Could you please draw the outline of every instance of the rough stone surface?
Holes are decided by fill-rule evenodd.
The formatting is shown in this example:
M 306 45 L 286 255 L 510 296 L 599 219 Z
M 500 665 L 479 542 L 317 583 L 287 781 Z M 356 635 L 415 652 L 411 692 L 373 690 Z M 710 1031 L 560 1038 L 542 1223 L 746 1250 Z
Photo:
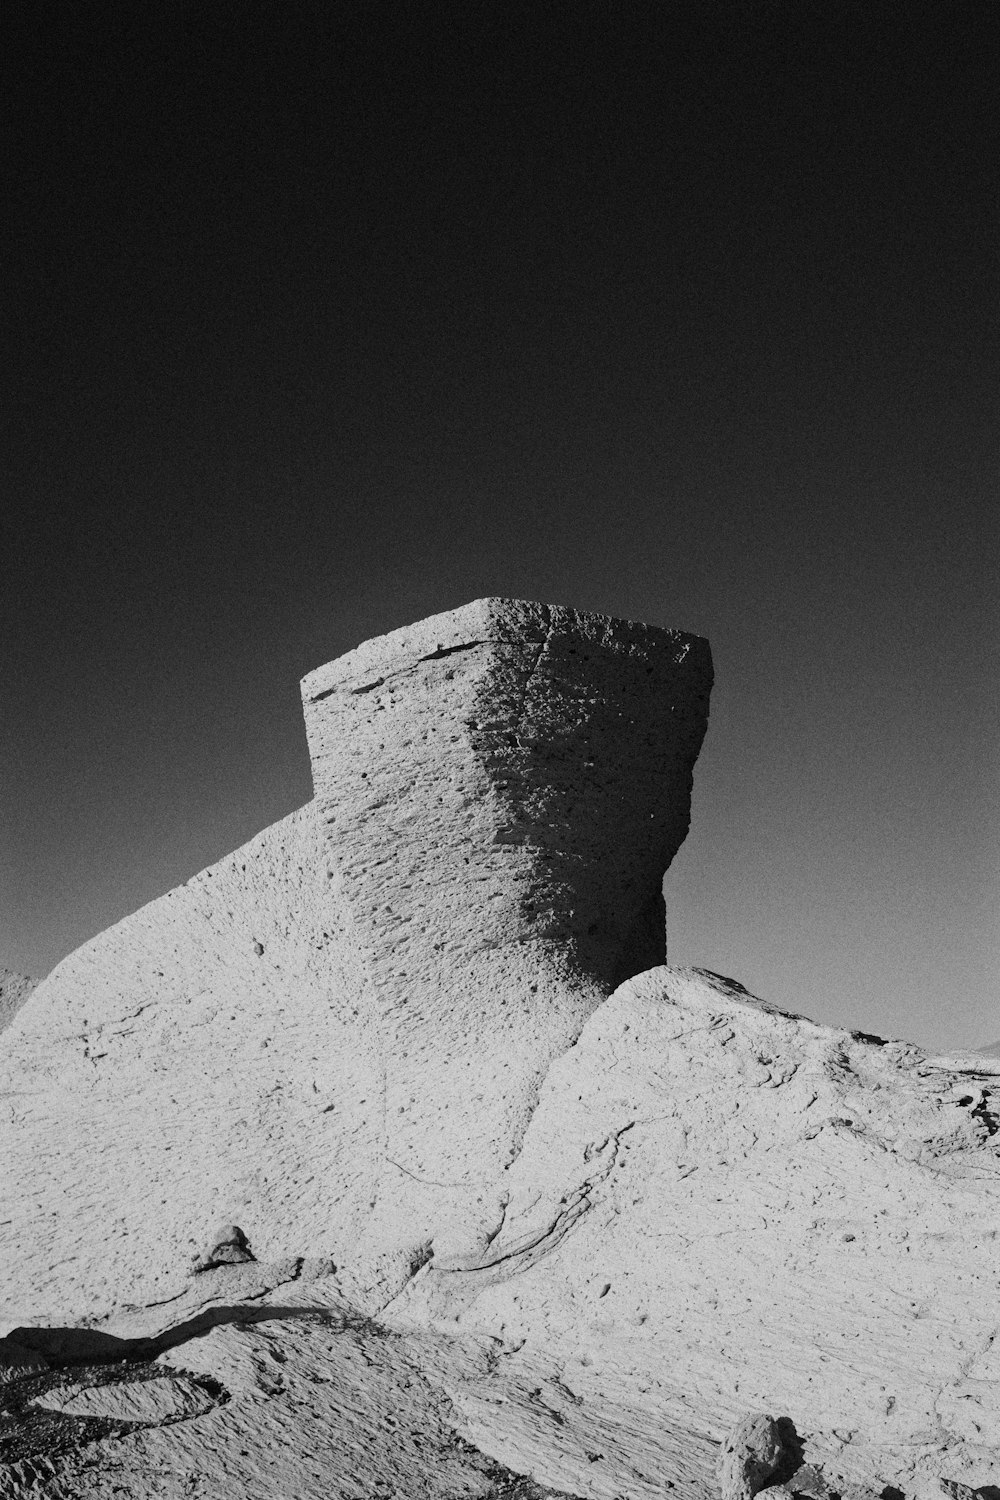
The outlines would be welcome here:
M 226 1265 L 244 1264 L 256 1261 L 243 1231 L 239 1226 L 227 1225 L 217 1230 L 210 1244 L 194 1263 L 193 1269 L 198 1273 Z
M 1000 1484 L 1000 1315 L 995 1311 L 1000 1208 L 1000 1060 L 941 1056 L 781 1013 L 710 971 L 663 968 L 658 879 L 686 826 L 691 764 L 703 729 L 708 656 L 694 639 L 536 606 L 484 601 L 365 646 L 305 680 L 304 701 L 317 795 L 310 805 L 70 957 L 21 1009 L 3 1039 L 0 1329 L 21 1352 L 0 1398 L 0 1421 L 80 1425 L 132 1419 L 81 1414 L 81 1360 L 162 1362 L 165 1380 L 201 1382 L 212 1409 L 170 1414 L 0 1468 L 0 1497 L 202 1496 L 204 1500 L 537 1498 L 541 1489 L 597 1500 L 706 1500 L 748 1500 L 762 1482 L 773 1500 L 990 1495 Z M 774 1413 L 782 1462 L 770 1468 L 771 1429 L 732 1431 L 748 1411 Z
M 351 1241 L 373 1167 L 378 1079 L 341 1008 L 337 956 L 323 936 L 325 872 L 308 808 L 263 832 L 242 849 L 74 952 L 40 985 L 4 1037 L 0 1057 L 0 1159 L 4 1164 L 4 1209 L 0 1231 L 0 1324 L 70 1324 L 103 1316 L 116 1306 L 165 1302 L 185 1293 L 193 1260 L 220 1221 L 242 1224 L 261 1262 L 333 1255 Z M 268 949 L 261 959 L 252 946 L 260 934 Z
M 381 1145 L 388 1165 L 372 1188 L 378 1202 L 371 1232 L 384 1241 L 388 1216 L 420 1217 L 427 1184 L 480 1199 L 515 1156 L 537 1094 L 541 1063 L 571 1044 L 587 1016 L 621 979 L 664 960 L 663 874 L 689 827 L 692 768 L 706 728 L 711 666 L 707 643 L 690 635 L 521 601 L 486 599 L 367 644 L 303 680 L 303 703 L 327 867 L 350 937 L 353 1001 L 383 1078 Z M 455 1200 L 448 1215 L 457 1230 L 463 1206 Z
M 626 1454 L 655 1410 L 719 1441 L 747 1409 L 766 1409 L 793 1423 L 804 1443 L 803 1460 L 820 1468 L 838 1494 L 851 1485 L 932 1495 L 941 1475 L 978 1487 L 1000 1481 L 1000 1325 L 994 1301 L 996 1246 L 1000 1233 L 999 1064 L 983 1058 L 931 1058 L 916 1047 L 825 1027 L 776 1011 L 727 980 L 706 972 L 659 969 L 628 981 L 590 1018 L 575 1046 L 553 1062 L 510 1182 L 505 1221 L 485 1253 L 432 1260 L 384 1314 L 393 1325 L 494 1338 L 509 1379 L 522 1367 L 546 1363 L 589 1409 L 602 1412 L 630 1397 L 618 1447 Z M 481 1393 L 453 1392 L 465 1433 L 516 1468 L 534 1461 L 530 1435 Z M 615 1496 L 593 1478 L 587 1494 Z
M 993 1101 L 1000 1088 L 1000 1066 L 977 1058 L 934 1058 L 903 1042 L 884 1043 L 780 1013 L 708 972 L 658 969 L 629 981 L 591 1017 L 575 1046 L 553 1062 L 509 1184 L 510 1200 L 491 1245 L 428 1260 L 384 1314 L 391 1336 L 361 1323 L 348 1343 L 352 1375 L 333 1374 L 320 1309 L 341 1295 L 335 1276 L 231 1293 L 225 1280 L 261 1267 L 223 1267 L 190 1280 L 210 1318 L 213 1299 L 200 1289 L 216 1276 L 214 1302 L 224 1325 L 205 1335 L 185 1300 L 129 1315 L 140 1332 L 157 1316 L 170 1365 L 213 1376 L 233 1395 L 230 1404 L 205 1417 L 101 1447 L 100 1466 L 79 1494 L 138 1493 L 159 1472 L 202 1474 L 206 1495 L 319 1492 L 331 1473 L 355 1495 L 333 1456 L 314 1467 L 316 1418 L 325 1444 L 382 1476 L 414 1459 L 401 1431 L 396 1444 L 379 1415 L 360 1433 L 361 1412 L 395 1413 L 398 1393 L 382 1359 L 390 1349 L 400 1389 L 417 1375 L 449 1427 L 478 1451 L 554 1490 L 598 1500 L 661 1500 L 665 1490 L 698 1500 L 714 1492 L 721 1445 L 746 1410 L 766 1407 L 796 1432 L 802 1465 L 774 1494 L 872 1498 L 891 1486 L 918 1500 L 940 1500 L 941 1480 L 979 1492 L 1000 1482 L 995 1247 L 1000 1224 L 1000 1180 Z M 264 1353 L 272 1339 L 294 1354 L 296 1397 L 285 1402 L 281 1358 Z M 439 1469 L 419 1483 L 409 1467 L 408 1494 L 453 1495 Z M 275 1370 L 265 1403 L 257 1386 L 260 1371 Z M 324 1382 L 352 1390 L 350 1411 Z
M 165 1377 L 157 1380 L 126 1381 L 79 1388 L 72 1385 L 48 1391 L 34 1400 L 32 1405 L 71 1416 L 97 1418 L 112 1421 L 148 1425 L 188 1418 L 212 1410 L 216 1403 L 206 1391 L 192 1380 L 181 1377 Z
M 0 1338 L 0 1385 L 5 1385 L 48 1369 L 48 1362 L 43 1355 L 22 1345 L 8 1337 Z
M 36 981 L 26 976 L 0 968 L 0 1033 L 4 1032 L 36 986 Z
M 516 1152 L 549 1060 L 567 1047 L 618 978 L 663 958 L 660 877 L 688 826 L 692 766 L 705 728 L 711 668 L 706 644 L 693 636 L 541 606 L 489 599 L 372 642 L 307 678 L 303 690 L 316 798 L 238 851 L 71 954 L 38 989 L 6 1033 L 0 1065 L 0 1154 L 6 1173 L 0 1320 L 61 1325 L 185 1297 L 191 1265 L 220 1221 L 242 1224 L 260 1263 L 336 1263 L 345 1289 L 369 1307 L 388 1300 L 433 1250 L 487 1242 L 501 1214 L 505 1171 Z
M 765 1413 L 749 1413 L 740 1420 L 723 1441 L 718 1464 L 718 1477 L 721 1500 L 749 1500 L 766 1487 L 777 1471 L 785 1450 L 778 1426 L 773 1417 Z

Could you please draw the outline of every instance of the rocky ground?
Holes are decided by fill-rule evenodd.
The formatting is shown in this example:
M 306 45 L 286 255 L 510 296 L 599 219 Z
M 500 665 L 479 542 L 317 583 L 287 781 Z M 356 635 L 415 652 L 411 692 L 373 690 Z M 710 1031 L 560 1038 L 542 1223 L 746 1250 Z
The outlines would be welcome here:
M 50 1368 L 0 1386 L 0 1496 L 101 1497 L 202 1497 L 206 1500 L 273 1500 L 276 1496 L 353 1500 L 377 1496 L 435 1500 L 463 1496 L 492 1500 L 539 1500 L 557 1493 L 511 1472 L 466 1441 L 447 1420 L 447 1400 L 429 1384 L 403 1340 L 370 1321 L 330 1310 L 245 1307 L 228 1311 L 193 1347 L 184 1341 L 155 1357 L 133 1350 L 112 1363 L 53 1354 Z M 227 1375 L 228 1386 L 204 1370 L 207 1365 Z
M 774 1010 L 718 975 L 661 968 L 627 983 L 592 1016 L 576 1045 L 549 1067 L 523 1148 L 510 1174 L 502 1223 L 486 1249 L 428 1255 L 393 1298 L 351 1309 L 350 1280 L 334 1267 L 244 1259 L 231 1229 L 207 1249 L 174 1303 L 134 1308 L 88 1327 L 12 1329 L 23 1367 L 8 1354 L 0 1494 L 342 1497 L 566 1494 L 603 1500 L 650 1500 L 669 1491 L 694 1499 L 716 1491 L 720 1447 L 746 1411 L 767 1411 L 786 1426 L 787 1494 L 939 1497 L 942 1483 L 992 1500 L 1000 1478 L 996 1300 L 1000 1181 L 994 1101 L 1000 1065 L 984 1058 L 931 1058 L 910 1045 L 826 1028 Z

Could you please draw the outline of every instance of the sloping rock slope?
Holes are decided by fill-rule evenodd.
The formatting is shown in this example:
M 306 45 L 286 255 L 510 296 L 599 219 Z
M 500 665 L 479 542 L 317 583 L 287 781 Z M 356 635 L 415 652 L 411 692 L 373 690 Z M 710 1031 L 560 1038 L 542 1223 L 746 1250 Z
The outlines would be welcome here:
M 388 1300 L 434 1247 L 484 1245 L 500 1221 L 503 1189 L 546 1068 L 620 979 L 664 958 L 661 876 L 688 829 L 693 764 L 705 730 L 712 668 L 706 642 L 685 634 L 519 601 L 483 600 L 364 645 L 303 682 L 316 798 L 221 862 L 76 951 L 40 986 L 5 1033 L 0 1064 L 0 1158 L 4 1163 L 0 1319 L 64 1323 L 188 1297 L 192 1263 L 221 1223 L 240 1227 L 264 1283 L 336 1265 L 351 1293 L 372 1306 Z
M 656 969 L 625 984 L 589 1020 L 575 1046 L 553 1062 L 515 1169 L 504 1226 L 483 1255 L 432 1260 L 385 1314 L 394 1324 L 492 1336 L 508 1382 L 544 1367 L 557 1376 L 578 1411 L 618 1415 L 594 1446 L 604 1457 L 581 1468 L 553 1461 L 552 1433 L 522 1423 L 514 1403 L 498 1406 L 488 1386 L 453 1391 L 467 1434 L 509 1462 L 588 1496 L 652 1496 L 681 1477 L 661 1453 L 664 1426 L 717 1441 L 744 1410 L 764 1410 L 793 1420 L 806 1451 L 839 1493 L 852 1484 L 933 1494 L 942 1475 L 978 1488 L 1000 1482 L 1000 1320 L 996 1299 L 1000 1238 L 1000 1063 L 978 1058 L 931 1058 L 912 1045 L 827 1028 L 774 1010 L 733 983 L 705 972 Z
M 432 1257 L 374 1323 L 348 1311 L 336 1275 L 267 1290 L 252 1266 L 220 1266 L 200 1316 L 182 1318 L 176 1305 L 116 1315 L 118 1335 L 15 1329 L 14 1341 L 71 1365 L 58 1409 L 77 1412 L 71 1356 L 93 1340 L 96 1354 L 158 1360 L 170 1375 L 221 1393 L 213 1406 L 167 1422 L 136 1422 L 137 1399 L 105 1394 L 99 1409 L 123 1414 L 96 1443 L 56 1453 L 44 1494 L 204 1496 L 213 1500 L 268 1500 L 273 1495 L 511 1496 L 511 1472 L 561 1494 L 623 1500 L 712 1494 L 721 1440 L 745 1411 L 771 1411 L 791 1437 L 777 1499 L 903 1495 L 993 1499 L 1000 1475 L 996 1286 L 999 1176 L 993 1108 L 1000 1066 L 974 1058 L 931 1058 L 913 1046 L 824 1027 L 775 1011 L 733 982 L 704 971 L 658 968 L 628 981 L 590 1017 L 575 1045 L 552 1062 L 509 1182 L 504 1222 L 487 1249 Z
M 152 1359 L 69 1365 L 23 1381 L 16 1392 L 17 1456 L 0 1465 L 0 1499 L 103 1500 L 344 1500 L 543 1500 L 558 1493 L 516 1475 L 460 1437 L 450 1419 L 450 1404 L 432 1367 L 447 1354 L 430 1340 L 418 1361 L 406 1340 L 339 1308 L 247 1307 L 240 1323 L 224 1322 Z M 4 1396 L 11 1410 L 15 1393 L 0 1388 L 0 1455 L 4 1447 Z

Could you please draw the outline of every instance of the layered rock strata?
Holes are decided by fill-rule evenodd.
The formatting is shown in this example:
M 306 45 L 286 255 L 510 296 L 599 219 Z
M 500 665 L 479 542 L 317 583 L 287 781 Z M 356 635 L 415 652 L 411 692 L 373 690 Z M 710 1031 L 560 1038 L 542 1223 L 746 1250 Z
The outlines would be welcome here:
M 0 1466 L 0 1493 L 253 1500 L 334 1494 L 539 1495 L 481 1455 L 554 1490 L 591 1500 L 687 1500 L 766 1493 L 769 1500 L 986 1499 L 1000 1491 L 1000 1320 L 995 1310 L 1000 1213 L 1000 1061 L 945 1056 L 781 1013 L 719 974 L 663 968 L 658 877 L 686 828 L 691 763 L 703 730 L 709 670 L 705 646 L 689 637 L 510 601 L 483 601 L 360 648 L 303 683 L 316 799 L 239 851 L 72 955 L 20 1010 L 3 1039 L 0 1389 L 5 1443 L 19 1462 Z
M 369 643 L 304 680 L 303 692 L 316 795 L 306 807 L 71 955 L 36 991 L 3 1038 L 1 1153 L 6 1168 L 1 1312 L 12 1324 L 103 1317 L 119 1307 L 183 1299 L 193 1264 L 219 1223 L 241 1226 L 266 1284 L 268 1265 L 335 1264 L 358 1294 L 384 1301 L 433 1250 L 487 1243 L 502 1217 L 505 1170 L 516 1154 L 544 1072 L 618 980 L 664 957 L 660 878 L 688 827 L 692 766 L 705 729 L 711 672 L 707 643 L 685 634 L 515 601 L 485 600 Z
M 331 885 L 348 926 L 355 1005 L 385 1069 L 385 1152 L 407 1176 L 486 1184 L 512 1160 L 536 1095 L 539 1062 L 568 1046 L 589 1013 L 621 980 L 665 959 L 662 876 L 688 830 L 693 765 L 705 731 L 712 670 L 706 641 L 676 632 L 524 602 L 487 599 L 368 644 L 304 679 L 302 699 Z

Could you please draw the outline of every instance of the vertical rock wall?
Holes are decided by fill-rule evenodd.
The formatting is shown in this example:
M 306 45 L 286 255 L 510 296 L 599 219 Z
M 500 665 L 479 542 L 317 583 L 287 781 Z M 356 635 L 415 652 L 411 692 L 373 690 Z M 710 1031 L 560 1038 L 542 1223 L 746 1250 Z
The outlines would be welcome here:
M 480 1188 L 512 1160 L 535 1098 L 540 1064 L 571 1043 L 587 1017 L 618 982 L 664 960 L 663 874 L 688 830 L 693 765 L 705 732 L 712 675 L 707 642 L 683 633 L 520 601 L 485 599 L 362 646 L 304 679 L 303 697 L 319 817 L 326 828 L 332 881 L 349 917 L 357 967 L 357 1010 L 385 1069 L 385 1145 L 396 1209 L 410 1215 L 406 1178 Z

